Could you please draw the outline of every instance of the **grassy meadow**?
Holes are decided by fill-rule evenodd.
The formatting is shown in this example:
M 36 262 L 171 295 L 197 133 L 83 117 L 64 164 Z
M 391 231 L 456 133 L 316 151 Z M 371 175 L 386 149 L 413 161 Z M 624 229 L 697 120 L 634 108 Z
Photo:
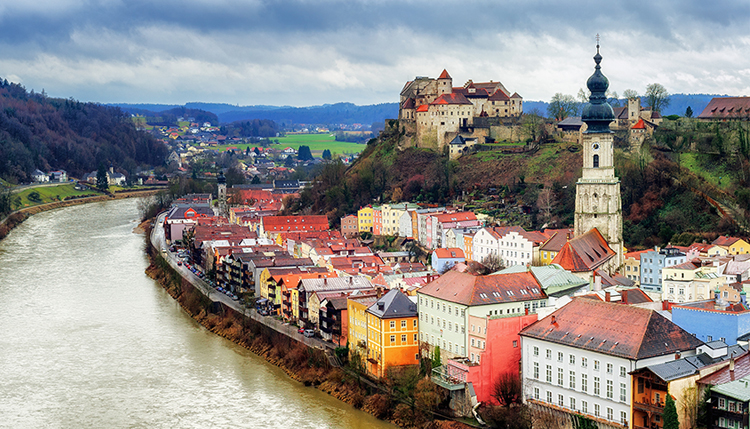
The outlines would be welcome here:
M 321 157 L 323 151 L 327 149 L 331 151 L 332 155 L 340 154 L 339 155 L 355 153 L 361 153 L 367 145 L 361 144 L 335 141 L 335 135 L 326 133 L 324 134 L 291 134 L 286 136 L 270 139 L 273 141 L 278 140 L 279 144 L 271 144 L 269 147 L 276 149 L 283 149 L 290 147 L 297 149 L 303 145 L 309 146 L 314 157 Z M 231 147 L 235 147 L 240 150 L 244 150 L 248 147 L 252 148 L 258 145 L 248 144 L 231 144 L 229 145 L 221 145 L 216 148 L 220 151 L 224 151 Z

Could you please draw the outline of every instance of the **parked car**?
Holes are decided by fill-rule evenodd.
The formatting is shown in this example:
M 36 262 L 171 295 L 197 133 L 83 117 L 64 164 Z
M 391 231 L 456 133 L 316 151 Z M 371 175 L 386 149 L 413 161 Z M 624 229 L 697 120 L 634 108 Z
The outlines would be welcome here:
M 315 336 L 315 331 L 311 329 L 305 329 L 303 333 L 304 336 L 309 338 Z

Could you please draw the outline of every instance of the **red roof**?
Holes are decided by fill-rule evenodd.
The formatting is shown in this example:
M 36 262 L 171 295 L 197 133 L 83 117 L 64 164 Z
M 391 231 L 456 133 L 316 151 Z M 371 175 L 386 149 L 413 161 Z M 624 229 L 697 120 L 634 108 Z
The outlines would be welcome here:
M 639 119 L 639 120 L 636 124 L 631 127 L 631 129 L 646 129 L 646 127 L 643 119 Z
M 711 100 L 698 117 L 702 119 L 721 119 L 737 117 L 748 117 L 750 114 L 750 97 L 718 97 Z
M 427 112 L 429 109 L 429 105 L 425 104 L 423 104 L 418 107 L 416 111 L 419 112 Z
M 641 359 L 672 354 L 682 351 L 694 349 L 704 343 L 692 335 L 654 311 L 643 308 L 589 299 L 574 298 L 571 302 L 548 316 L 523 329 L 520 335 L 599 353 L 633 359 Z
M 469 105 L 473 104 L 462 94 L 458 93 L 452 93 L 448 94 L 444 94 L 440 95 L 437 99 L 429 104 L 434 105 Z
M 628 252 L 624 255 L 626 259 L 630 258 L 633 258 L 640 261 L 641 256 L 643 253 L 651 251 L 651 249 L 647 249 L 645 250 Z
M 506 101 L 510 100 L 510 97 L 500 89 L 499 89 L 489 97 L 488 100 L 493 101 Z
M 583 272 L 592 271 L 602 265 L 611 258 L 615 256 L 615 252 L 611 249 L 605 239 L 597 229 L 595 228 L 582 235 L 572 239 L 567 242 L 553 260 L 552 264 L 558 264 L 565 269 L 572 272 Z
M 734 371 L 731 371 L 727 362 L 720 363 L 725 367 L 707 376 L 697 380 L 698 383 L 706 385 L 718 386 L 729 382 L 743 378 L 750 375 L 750 353 L 747 353 L 735 359 Z
M 727 236 L 719 236 L 717 239 L 712 242 L 713 245 L 717 245 L 719 246 L 726 247 L 730 246 L 740 240 L 740 238 Z
M 459 213 L 449 213 L 436 215 L 435 217 L 439 223 L 452 222 L 458 222 L 462 221 L 477 220 L 476 215 L 472 212 L 461 212 Z
M 448 74 L 447 70 L 444 69 L 438 78 L 439 79 L 452 79 L 450 75 Z
M 464 252 L 459 248 L 439 248 L 434 251 L 436 257 L 441 258 L 465 258 Z
M 476 276 L 456 271 L 448 271 L 446 274 L 421 288 L 419 293 L 456 303 L 470 306 L 543 299 L 547 298 L 533 274 L 529 272 L 500 274 L 484 276 Z

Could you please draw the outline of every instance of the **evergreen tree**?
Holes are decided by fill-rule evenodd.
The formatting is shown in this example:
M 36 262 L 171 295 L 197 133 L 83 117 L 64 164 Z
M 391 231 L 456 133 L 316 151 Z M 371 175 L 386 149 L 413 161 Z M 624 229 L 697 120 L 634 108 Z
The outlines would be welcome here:
M 322 159 L 326 160 L 330 160 L 332 159 L 332 155 L 330 150 L 329 149 L 325 149 L 322 153 Z
M 665 406 L 663 416 L 663 429 L 679 429 L 679 421 L 675 403 L 671 396 L 672 395 L 667 394 L 666 397 Z
M 104 164 L 100 164 L 97 172 L 96 187 L 101 190 L 105 190 L 108 189 L 108 179 L 106 171 Z
M 685 117 L 690 118 L 694 117 L 693 116 L 693 111 L 691 107 L 692 106 L 688 106 L 685 113 Z
M 432 367 L 433 369 L 437 368 L 442 365 L 441 357 L 440 348 L 439 346 L 436 346 L 433 352 L 432 363 Z
M 298 148 L 298 153 L 297 158 L 302 161 L 311 160 L 313 160 L 313 156 L 309 147 L 310 146 L 303 145 Z

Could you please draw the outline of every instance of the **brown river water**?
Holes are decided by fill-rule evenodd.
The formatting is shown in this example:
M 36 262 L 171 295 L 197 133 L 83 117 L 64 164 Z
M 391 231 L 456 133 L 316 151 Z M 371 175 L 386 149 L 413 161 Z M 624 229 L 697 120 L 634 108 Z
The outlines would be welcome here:
M 21 428 L 388 428 L 394 427 L 316 390 L 288 378 L 285 373 L 250 352 L 205 330 L 183 312 L 159 285 L 145 275 L 144 236 L 132 233 L 138 216 L 135 198 L 70 207 L 39 214 L 28 219 L 0 242 L 0 427 Z

